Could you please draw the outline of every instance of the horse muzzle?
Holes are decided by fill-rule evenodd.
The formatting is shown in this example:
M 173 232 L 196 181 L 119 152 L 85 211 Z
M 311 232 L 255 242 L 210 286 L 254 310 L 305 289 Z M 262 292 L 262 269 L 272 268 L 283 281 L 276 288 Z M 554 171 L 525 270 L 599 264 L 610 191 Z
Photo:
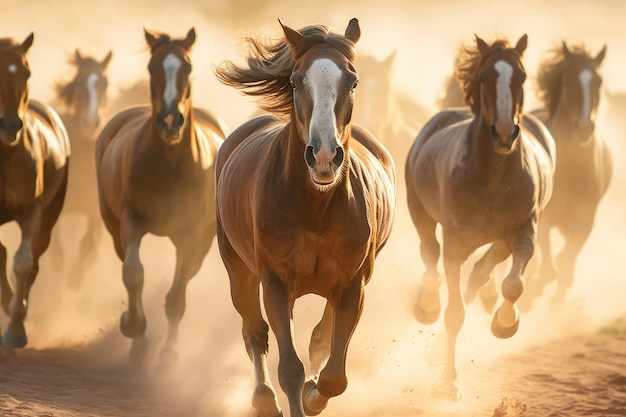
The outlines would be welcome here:
M 518 124 L 512 124 L 503 128 L 497 124 L 491 126 L 491 136 L 494 143 L 494 148 L 497 153 L 506 155 L 512 153 L 514 149 L 518 135 L 519 137 L 520 128 Z
M 338 177 L 340 169 L 343 164 L 345 154 L 343 148 L 339 146 L 332 151 L 328 147 L 322 146 L 317 152 L 312 145 L 307 145 L 305 151 L 305 160 L 308 167 L 311 178 L 316 185 L 323 186 L 332 185 Z
M 18 133 L 22 130 L 23 126 L 22 120 L 18 117 L 4 117 L 0 119 L 0 143 L 7 145 L 14 145 L 17 141 Z
M 165 142 L 171 143 L 176 141 L 180 135 L 180 129 L 184 123 L 184 116 L 179 112 L 174 113 L 169 113 L 165 115 L 158 114 L 156 118 L 157 127 L 159 128 L 161 139 Z

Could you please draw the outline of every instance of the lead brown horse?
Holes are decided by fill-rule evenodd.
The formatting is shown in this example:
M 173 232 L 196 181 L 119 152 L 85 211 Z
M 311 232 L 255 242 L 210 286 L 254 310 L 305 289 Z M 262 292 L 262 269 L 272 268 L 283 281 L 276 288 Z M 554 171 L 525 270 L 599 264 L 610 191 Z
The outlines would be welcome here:
M 96 139 L 106 101 L 108 82 L 107 69 L 113 56 L 111 51 L 101 60 L 82 55 L 77 48 L 69 62 L 76 72 L 70 80 L 57 82 L 55 86 L 58 98 L 62 103 L 65 109 L 59 113 L 69 133 L 72 150 L 72 168 L 69 173 L 68 186 L 62 215 L 77 213 L 86 218 L 86 228 L 78 244 L 78 257 L 67 275 L 70 288 L 79 288 L 88 267 L 94 264 L 97 258 L 97 246 L 104 228 L 100 216 L 96 188 L 96 174 L 94 157 Z M 49 252 L 54 255 L 54 264 L 58 269 L 62 268 L 65 254 L 58 227 L 53 234 Z
M 185 293 L 188 282 L 199 270 L 215 236 L 214 164 L 217 151 L 227 133 L 227 129 L 218 117 L 192 105 L 190 76 L 192 68 L 189 53 L 195 41 L 195 30 L 191 29 L 185 38 L 175 39 L 165 34 L 154 34 L 145 30 L 145 39 L 152 55 L 148 67 L 150 76 L 151 106 L 132 107 L 122 111 L 110 120 L 99 135 L 96 146 L 96 164 L 99 201 L 102 218 L 113 240 L 117 255 L 123 261 L 122 276 L 128 295 L 127 311 L 122 314 L 120 327 L 123 334 L 133 340 L 131 353 L 135 359 L 142 360 L 147 345 L 143 336 L 147 327 L 141 299 L 144 280 L 143 268 L 139 255 L 140 244 L 146 233 L 169 237 L 176 249 L 176 263 L 173 282 L 166 297 L 165 309 L 168 320 L 168 332 L 160 357 L 164 364 L 175 358 L 175 346 L 179 324 L 185 310 Z
M 343 36 L 333 33 L 326 26 L 310 26 L 297 31 L 281 24 L 286 39 L 271 44 L 249 38 L 250 52 L 245 69 L 228 62 L 217 68 L 216 74 L 222 82 L 263 98 L 263 106 L 267 111 L 290 116 L 286 123 L 272 115 L 260 116 L 241 125 L 225 141 L 219 152 L 216 170 L 218 238 L 220 252 L 230 278 L 232 301 L 243 320 L 243 338 L 255 372 L 255 388 L 252 400 L 258 417 L 283 416 L 270 380 L 266 364 L 268 352 L 268 325 L 261 312 L 260 286 L 267 317 L 277 340 L 280 358 L 278 368 L 279 384 L 288 397 L 290 417 L 319 414 L 326 406 L 329 399 L 342 393 L 347 387 L 345 363 L 348 345 L 363 308 L 365 286 L 371 278 L 376 256 L 389 238 L 395 211 L 395 169 L 390 153 L 369 132 L 351 122 L 354 92 L 359 77 L 354 67 L 355 45 L 361 35 L 358 20 L 351 19 Z M 292 314 L 296 299 L 309 292 L 327 299 L 323 317 L 313 332 L 309 348 L 312 375 L 305 384 L 305 370 L 294 345 Z
M 0 286 L 2 306 L 11 319 L 2 339 L 4 345 L 12 347 L 24 347 L 27 343 L 24 321 L 27 312 L 30 291 L 39 271 L 39 259 L 49 245 L 51 233 L 63 206 L 67 183 L 70 146 L 67 131 L 59 116 L 52 108 L 38 101 L 29 99 L 28 92 L 28 83 L 31 73 L 26 55 L 32 45 L 34 37 L 32 33 L 20 44 L 11 39 L 0 39 L 0 224 L 15 221 L 21 230 L 21 240 L 13 260 L 13 288 L 9 282 L 6 270 L 7 252 L 5 247 L 0 243 Z
M 416 310 L 416 318 L 425 325 L 434 322 L 440 314 L 438 261 L 440 254 L 440 245 L 436 236 L 436 225 L 441 225 L 443 240 L 443 260 L 448 291 L 448 303 L 445 314 L 445 324 L 448 340 L 442 391 L 455 399 L 460 394 L 456 385 L 456 338 L 464 322 L 465 312 L 461 291 L 461 267 L 470 255 L 481 246 L 491 244 L 485 255 L 476 264 L 469 278 L 466 299 L 471 299 L 476 291 L 488 280 L 495 265 L 512 256 L 512 266 L 502 285 L 503 302 L 493 317 L 491 331 L 498 338 L 508 338 L 516 333 L 519 323 L 518 309 L 515 304 L 523 290 L 522 272 L 533 253 L 537 222 L 551 195 L 553 183 L 555 151 L 554 141 L 546 127 L 534 116 L 522 113 L 523 87 L 526 75 L 522 59 L 528 40 L 525 34 L 512 48 L 504 38 L 489 44 L 476 36 L 476 47 L 467 47 L 457 72 L 462 83 L 465 99 L 471 110 L 453 109 L 438 112 L 420 131 L 406 160 L 407 201 L 411 217 L 420 238 L 421 255 L 426 269 L 420 287 Z
M 596 134 L 595 125 L 602 81 L 599 70 L 606 53 L 606 45 L 594 56 L 583 45 L 569 46 L 564 42 L 559 46 L 552 49 L 540 64 L 537 79 L 539 96 L 543 108 L 533 111 L 549 128 L 555 139 L 558 157 L 553 196 L 545 211 L 538 230 L 538 239 L 540 254 L 539 276 L 529 282 L 529 289 L 524 298 L 525 304 L 542 293 L 544 286 L 556 279 L 556 290 L 553 300 L 553 306 L 562 307 L 568 290 L 574 282 L 574 272 L 577 259 L 594 226 L 597 209 L 611 181 L 613 168 L 611 152 L 603 139 Z M 553 259 L 550 232 L 555 229 L 562 235 L 564 242 L 561 252 Z

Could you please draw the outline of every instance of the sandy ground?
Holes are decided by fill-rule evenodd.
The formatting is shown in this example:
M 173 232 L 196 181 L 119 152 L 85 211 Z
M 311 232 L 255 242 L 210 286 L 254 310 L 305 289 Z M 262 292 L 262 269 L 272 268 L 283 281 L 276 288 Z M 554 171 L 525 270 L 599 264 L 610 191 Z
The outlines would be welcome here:
M 459 336 L 457 362 L 462 399 L 456 403 L 435 397 L 433 390 L 440 378 L 444 335 L 442 319 L 430 326 L 419 325 L 411 315 L 417 284 L 422 272 L 417 235 L 409 221 L 402 190 L 398 199 L 398 215 L 392 237 L 380 256 L 366 294 L 365 311 L 351 343 L 348 358 L 349 389 L 331 402 L 322 415 L 352 417 L 595 416 L 626 415 L 626 308 L 622 300 L 626 285 L 622 263 L 626 250 L 621 240 L 626 229 L 624 210 L 624 126 L 611 119 L 612 110 L 604 100 L 598 128 L 616 154 L 616 177 L 598 213 L 596 227 L 577 264 L 577 277 L 563 311 L 552 311 L 549 302 L 552 287 L 522 318 L 519 333 L 509 340 L 497 340 L 489 331 L 490 316 L 477 304 L 468 305 L 465 324 Z M 562 38 L 585 43 L 595 52 L 608 43 L 608 53 L 603 68 L 605 88 L 615 92 L 626 91 L 621 57 L 626 56 L 626 39 L 620 19 L 626 6 L 617 0 L 573 6 L 564 1 L 551 2 L 548 10 L 540 1 L 491 2 L 386 2 L 396 8 L 383 9 L 379 1 L 363 1 L 359 10 L 347 2 L 305 2 L 187 1 L 174 4 L 159 1 L 55 2 L 40 0 L 3 0 L 2 35 L 23 39 L 33 30 L 36 40 L 29 55 L 32 73 L 31 97 L 52 100 L 52 81 L 70 76 L 65 60 L 76 47 L 101 59 L 111 48 L 115 50 L 109 73 L 112 93 L 146 75 L 147 54 L 143 45 L 142 27 L 182 36 L 193 25 L 199 35 L 194 51 L 194 103 L 218 111 L 233 128 L 255 110 L 250 101 L 214 81 L 210 66 L 224 59 L 239 59 L 241 34 L 278 31 L 276 17 L 295 27 L 325 22 L 341 31 L 351 17 L 358 16 L 363 30 L 360 47 L 383 58 L 393 49 L 399 50 L 395 83 L 432 108 L 440 87 L 448 73 L 459 42 L 471 40 L 475 32 L 488 39 L 499 33 L 514 39 L 528 32 L 527 68 L 533 72 L 543 49 Z M 77 292 L 67 287 L 68 274 L 55 272 L 44 254 L 38 279 L 33 288 L 27 322 L 29 345 L 20 351 L 3 351 L 0 361 L 0 416 L 55 416 L 174 416 L 248 416 L 254 375 L 241 340 L 240 319 L 231 305 L 227 278 L 215 244 L 200 271 L 188 287 L 187 310 L 180 329 L 178 362 L 171 369 L 161 369 L 155 359 L 165 333 L 164 297 L 173 275 L 174 255 L 168 240 L 148 236 L 141 249 L 146 278 L 144 302 L 148 319 L 147 339 L 153 356 L 145 368 L 133 367 L 128 357 L 130 342 L 119 333 L 118 322 L 126 301 L 119 260 L 114 256 L 109 236 L 102 237 L 99 257 Z M 295 308 L 296 340 L 304 362 L 311 329 L 320 317 L 322 302 L 313 296 L 300 299 Z M 75 256 L 70 249 L 84 228 L 84 219 L 74 215 L 63 217 L 58 226 L 66 246 L 68 270 Z M 0 231 L 11 255 L 16 248 L 16 228 L 7 224 Z M 272 379 L 276 381 L 277 350 L 272 338 L 269 363 Z M 0 314 L 0 327 L 6 327 L 7 318 Z M 532 106 L 532 93 L 529 89 L 527 104 Z M 559 13 L 571 6 L 565 19 Z

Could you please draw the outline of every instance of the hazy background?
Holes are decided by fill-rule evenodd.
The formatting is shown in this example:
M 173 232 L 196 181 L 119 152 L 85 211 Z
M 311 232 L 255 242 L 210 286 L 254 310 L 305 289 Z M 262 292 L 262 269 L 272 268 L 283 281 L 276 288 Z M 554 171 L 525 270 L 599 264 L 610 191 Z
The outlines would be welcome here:
M 243 36 L 260 34 L 281 35 L 277 18 L 295 28 L 317 23 L 326 24 L 342 34 L 350 18 L 358 17 L 362 32 L 357 51 L 383 58 L 397 50 L 394 86 L 408 93 L 433 112 L 445 78 L 451 74 L 453 58 L 461 42 L 472 42 L 475 33 L 488 41 L 502 35 L 514 42 L 526 32 L 530 38 L 524 61 L 530 77 L 527 85 L 526 108 L 534 106 L 533 77 L 544 50 L 563 40 L 585 44 L 595 55 L 605 43 L 609 46 L 602 70 L 604 85 L 598 128 L 616 154 L 616 178 L 598 212 L 596 227 L 579 260 L 575 284 L 569 294 L 566 312 L 551 312 L 545 296 L 530 313 L 522 315 L 519 333 L 509 340 L 498 340 L 488 331 L 491 318 L 476 304 L 468 307 L 465 325 L 459 336 L 457 362 L 463 401 L 454 404 L 432 398 L 430 390 L 439 377 L 439 354 L 444 346 L 442 319 L 430 327 L 417 324 L 411 314 L 417 284 L 424 268 L 419 257 L 417 235 L 408 219 L 404 199 L 398 198 L 398 216 L 392 237 L 379 258 L 373 279 L 366 291 L 365 310 L 350 347 L 348 362 L 349 385 L 345 394 L 329 403 L 328 414 L 349 416 L 484 415 L 498 405 L 503 387 L 483 370 L 495 360 L 529 346 L 584 331 L 626 313 L 623 295 L 626 288 L 623 262 L 626 252 L 623 240 L 625 226 L 623 190 L 623 114 L 613 120 L 607 94 L 626 92 L 624 69 L 626 46 L 623 17 L 626 13 L 626 2 L 618 1 L 430 1 L 274 1 L 270 0 L 176 1 L 141 0 L 137 1 L 1 0 L 0 35 L 22 40 L 32 31 L 36 36 L 28 57 L 31 66 L 30 97 L 50 102 L 54 97 L 53 82 L 73 76 L 73 69 L 65 63 L 76 47 L 84 54 L 102 59 L 111 48 L 114 56 L 109 67 L 110 99 L 122 87 L 147 76 L 147 53 L 142 28 L 182 37 L 194 26 L 198 37 L 192 54 L 195 104 L 216 111 L 233 129 L 254 111 L 253 102 L 215 80 L 211 68 L 225 58 L 241 62 Z M 207 415 L 245 415 L 252 394 L 253 372 L 242 343 L 240 319 L 231 304 L 228 283 L 215 243 L 200 272 L 188 286 L 187 311 L 180 328 L 180 359 L 177 370 L 165 383 L 165 398 L 190 408 L 196 405 Z M 66 289 L 64 277 L 50 272 L 46 258 L 32 292 L 27 328 L 31 347 L 40 348 L 80 344 L 98 352 L 102 361 L 125 362 L 129 342 L 119 334 L 118 320 L 127 300 L 121 278 L 121 264 L 114 255 L 108 234 L 103 238 L 100 260 L 78 293 Z M 148 337 L 160 348 L 165 324 L 163 301 L 173 275 L 174 255 L 168 240 L 148 237 L 141 249 L 146 278 L 144 302 L 148 316 Z M 296 331 L 301 357 L 306 361 L 309 332 L 320 316 L 320 300 L 306 296 L 295 306 Z M 67 217 L 59 222 L 66 240 L 71 242 L 84 224 L 80 217 Z M 277 352 L 273 338 L 270 353 L 271 377 L 275 376 Z M 16 246 L 7 238 L 11 258 Z M 14 234 L 10 226 L 5 226 L 7 236 Z M 1 316 L 0 324 L 6 328 L 6 317 Z M 447 300 L 442 284 L 443 304 Z

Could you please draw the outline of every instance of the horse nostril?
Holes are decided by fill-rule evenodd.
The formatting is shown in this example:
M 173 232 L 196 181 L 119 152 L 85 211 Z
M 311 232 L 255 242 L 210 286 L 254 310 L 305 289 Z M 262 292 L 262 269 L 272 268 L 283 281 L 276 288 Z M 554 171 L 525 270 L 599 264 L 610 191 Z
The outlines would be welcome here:
M 179 112 L 177 115 L 177 117 L 178 125 L 181 126 L 184 124 L 184 116 Z
M 19 118 L 18 117 L 16 124 L 16 131 L 20 131 L 23 127 L 23 123 L 21 119 Z
M 512 135 L 512 139 L 516 139 L 518 137 L 520 130 L 519 124 L 518 126 L 517 123 L 514 127 L 514 131 Z
M 313 146 L 309 145 L 307 145 L 305 151 L 305 160 L 307 164 L 310 168 L 315 168 L 316 164 L 315 156 L 314 155 Z
M 491 132 L 492 138 L 497 139 L 498 139 L 499 136 L 496 129 L 495 124 L 493 125 L 491 125 L 490 134 Z
M 344 157 L 344 151 L 342 147 L 337 147 L 335 156 L 334 156 L 332 161 L 334 165 L 339 166 L 343 163 Z

